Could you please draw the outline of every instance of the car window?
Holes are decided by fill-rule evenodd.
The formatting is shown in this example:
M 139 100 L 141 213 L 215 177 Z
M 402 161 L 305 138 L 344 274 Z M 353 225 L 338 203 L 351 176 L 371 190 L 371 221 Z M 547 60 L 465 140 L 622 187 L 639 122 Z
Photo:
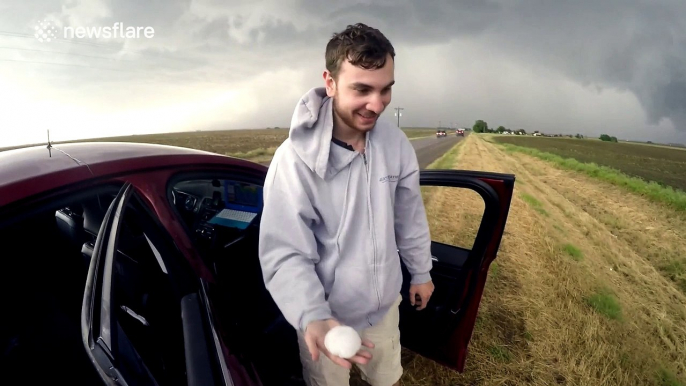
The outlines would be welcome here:
M 111 269 L 111 291 L 103 289 L 103 304 L 109 304 L 111 331 L 101 330 L 106 341 L 111 341 L 113 356 L 123 364 L 124 379 L 147 379 L 151 375 L 159 385 L 186 384 L 183 332 L 181 316 L 180 301 L 184 293 L 188 292 L 184 287 L 188 279 L 178 266 L 179 261 L 171 259 L 170 254 L 177 257 L 161 229 L 152 218 L 150 214 L 134 196 L 123 210 L 120 224 L 116 231 L 115 246 Z

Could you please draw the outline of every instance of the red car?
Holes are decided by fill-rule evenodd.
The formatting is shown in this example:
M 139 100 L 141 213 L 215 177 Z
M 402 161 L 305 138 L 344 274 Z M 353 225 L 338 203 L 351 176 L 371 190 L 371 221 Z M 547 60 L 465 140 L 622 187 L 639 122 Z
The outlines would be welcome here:
M 51 383 L 61 378 L 70 384 L 277 385 L 303 385 L 296 336 L 265 289 L 258 259 L 258 241 L 262 186 L 267 169 L 263 165 L 203 151 L 158 145 L 123 143 L 81 143 L 34 147 L 0 152 L 0 240 L 3 247 L 2 271 L 2 370 L 4 379 L 21 379 L 24 384 Z M 400 325 L 402 346 L 460 372 L 463 368 L 489 266 L 497 254 L 509 210 L 514 181 L 513 175 L 453 170 L 421 170 L 421 185 L 461 187 L 476 191 L 485 201 L 484 217 L 471 250 L 433 242 L 435 292 L 426 309 L 416 312 L 407 299 L 409 285 L 406 267 Z

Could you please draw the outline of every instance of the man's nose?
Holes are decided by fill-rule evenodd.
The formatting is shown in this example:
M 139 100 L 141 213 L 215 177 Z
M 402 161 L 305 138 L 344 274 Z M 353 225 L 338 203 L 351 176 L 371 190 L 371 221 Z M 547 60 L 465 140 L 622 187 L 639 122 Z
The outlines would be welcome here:
M 367 109 L 374 112 L 374 113 L 379 114 L 383 111 L 384 107 L 383 100 L 381 95 L 373 95 L 367 105 Z

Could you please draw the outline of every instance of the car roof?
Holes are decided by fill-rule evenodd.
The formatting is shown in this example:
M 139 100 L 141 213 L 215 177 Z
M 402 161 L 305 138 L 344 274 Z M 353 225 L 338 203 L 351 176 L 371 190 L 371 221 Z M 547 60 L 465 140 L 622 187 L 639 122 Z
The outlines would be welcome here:
M 91 179 L 141 169 L 179 166 L 189 164 L 205 164 L 236 165 L 265 171 L 266 166 L 210 152 L 188 148 L 155 144 L 119 142 L 81 142 L 75 143 L 35 146 L 4 151 L 0 151 L 0 206 L 34 194 Z

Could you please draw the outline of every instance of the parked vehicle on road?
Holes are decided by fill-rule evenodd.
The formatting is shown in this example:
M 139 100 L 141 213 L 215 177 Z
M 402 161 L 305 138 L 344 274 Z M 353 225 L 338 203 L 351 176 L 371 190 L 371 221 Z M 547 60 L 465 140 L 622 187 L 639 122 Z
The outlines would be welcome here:
M 148 144 L 99 142 L 39 146 L 0 152 L 0 243 L 4 250 L 2 262 L 2 366 L 5 379 L 21 379 L 24 384 L 47 384 L 59 378 L 72 385 L 287 385 L 302 384 L 296 332 L 286 321 L 264 286 L 258 256 L 258 238 L 266 167 L 256 163 L 199 150 Z M 432 242 L 434 293 L 425 310 L 417 311 L 409 302 L 409 274 L 405 266 L 400 315 L 401 345 L 456 371 L 463 371 L 489 264 L 495 259 L 509 211 L 514 182 L 513 175 L 460 170 L 420 170 L 421 185 L 467 188 L 479 194 L 486 206 L 471 250 Z

